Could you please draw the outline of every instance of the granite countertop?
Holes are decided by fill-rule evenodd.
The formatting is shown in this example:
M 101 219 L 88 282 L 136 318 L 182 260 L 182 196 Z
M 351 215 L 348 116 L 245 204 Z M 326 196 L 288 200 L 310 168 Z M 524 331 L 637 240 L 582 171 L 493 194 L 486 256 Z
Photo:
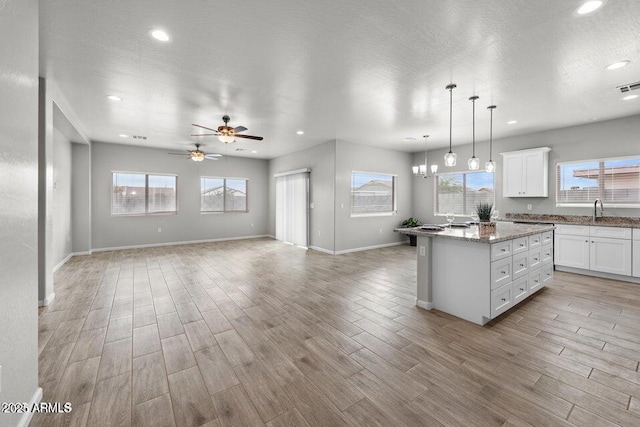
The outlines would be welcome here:
M 598 217 L 594 223 L 592 216 L 570 215 L 525 214 L 507 213 L 503 221 L 525 223 L 538 223 L 580 225 L 588 225 L 612 227 L 631 228 L 640 228 L 640 217 L 609 217 L 611 216 Z
M 478 226 L 473 225 L 468 228 L 447 228 L 442 231 L 431 231 L 421 230 L 420 227 L 410 228 L 398 228 L 394 231 L 404 234 L 419 236 L 445 238 L 480 243 L 496 243 L 517 238 L 536 234 L 553 230 L 555 225 L 525 224 L 516 224 L 509 222 L 497 222 L 495 231 L 491 233 L 479 233 Z

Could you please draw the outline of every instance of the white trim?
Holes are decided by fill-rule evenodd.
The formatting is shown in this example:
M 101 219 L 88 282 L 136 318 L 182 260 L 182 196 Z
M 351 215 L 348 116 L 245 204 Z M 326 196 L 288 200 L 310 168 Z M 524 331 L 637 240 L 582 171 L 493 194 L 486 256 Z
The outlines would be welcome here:
M 432 310 L 436 307 L 435 306 L 433 302 L 428 302 L 417 299 L 416 300 L 416 306 L 417 306 L 426 310 Z
M 203 243 L 217 242 L 239 240 L 253 239 L 270 237 L 272 236 L 266 235 L 253 235 L 251 236 L 234 237 L 226 238 L 208 239 L 188 241 L 169 242 L 161 243 L 148 244 L 112 247 L 100 248 L 95 248 L 90 252 L 101 252 L 132 249 L 144 248 L 157 247 L 168 246 L 183 245 Z
M 28 427 L 29 424 L 33 416 L 33 412 L 29 410 L 23 414 L 18 423 L 16 427 Z M 33 405 L 40 403 L 43 395 L 43 391 L 41 387 L 38 387 L 35 392 L 29 404 L 29 408 L 33 407 Z
M 84 251 L 80 252 L 76 252 L 72 253 L 72 256 L 82 256 L 91 255 L 92 252 L 90 251 Z
M 635 277 L 594 271 L 590 270 L 586 270 L 577 268 L 555 265 L 554 267 L 556 271 L 566 272 L 583 275 L 603 278 L 622 281 L 640 284 L 640 278 Z
M 311 168 L 303 168 L 299 169 L 285 172 L 275 173 L 274 176 L 275 178 L 285 176 L 303 173 L 309 173 L 311 172 Z
M 58 270 L 65 264 L 69 261 L 69 259 L 75 254 L 71 253 L 66 257 L 53 268 L 53 272 L 55 273 Z
M 365 217 L 376 217 L 393 216 L 397 215 L 397 210 L 393 210 L 395 211 L 386 212 L 368 213 L 355 213 L 350 214 L 351 219 L 352 218 Z
M 578 202 L 574 203 L 562 202 L 556 202 L 556 207 L 585 207 L 589 208 L 593 207 L 594 203 L 588 203 Z M 614 208 L 618 209 L 631 208 L 635 209 L 640 208 L 640 204 L 636 203 L 632 203 L 624 204 L 623 203 L 617 204 L 609 204 L 605 204 L 606 208 Z
M 276 240 L 276 237 L 273 235 L 266 235 L 264 236 L 275 240 Z
M 40 300 L 38 302 L 38 306 L 41 307 L 48 306 L 55 298 L 55 293 L 51 293 L 44 301 Z
M 406 244 L 405 240 L 400 242 L 396 242 L 377 245 L 356 248 L 338 251 L 334 251 L 334 255 L 340 255 L 350 253 L 370 250 L 389 247 L 395 246 L 402 245 Z
M 309 249 L 313 250 L 327 254 L 332 255 L 334 255 L 334 251 L 328 250 L 320 247 L 314 246 L 309 246 Z

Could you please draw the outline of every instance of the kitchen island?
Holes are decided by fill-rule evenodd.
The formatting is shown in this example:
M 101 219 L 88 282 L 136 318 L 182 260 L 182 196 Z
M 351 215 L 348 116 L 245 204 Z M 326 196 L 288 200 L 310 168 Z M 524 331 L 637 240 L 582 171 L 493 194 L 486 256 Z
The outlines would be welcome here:
M 483 325 L 544 287 L 553 277 L 553 225 L 516 224 L 505 222 L 497 222 L 495 231 L 488 233 L 480 233 L 477 226 L 473 225 L 468 228 L 450 228 L 440 231 L 424 230 L 420 227 L 395 229 L 400 233 L 417 236 L 417 290 L 416 305 L 428 310 L 436 309 L 478 324 Z

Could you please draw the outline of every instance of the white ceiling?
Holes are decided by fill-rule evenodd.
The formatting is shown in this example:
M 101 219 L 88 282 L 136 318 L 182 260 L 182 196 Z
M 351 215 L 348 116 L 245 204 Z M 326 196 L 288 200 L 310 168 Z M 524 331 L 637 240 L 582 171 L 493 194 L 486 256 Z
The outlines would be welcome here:
M 178 149 L 194 143 L 192 122 L 217 128 L 224 113 L 231 115 L 231 126 L 246 125 L 249 134 L 264 136 L 264 142 L 239 142 L 229 145 L 229 154 L 271 158 L 335 139 L 413 152 L 423 149 L 422 134 L 431 133 L 430 147 L 448 145 L 448 83 L 455 82 L 453 146 L 471 142 L 471 95 L 477 95 L 477 140 L 487 140 L 489 117 L 486 106 L 496 103 L 494 136 L 501 137 L 639 114 L 640 100 L 623 101 L 615 86 L 640 80 L 640 0 L 609 0 L 602 9 L 588 16 L 577 16 L 574 11 L 584 0 L 460 0 L 456 1 L 348 0 L 179 0 L 49 0 L 40 2 L 41 74 L 56 81 L 91 140 Z M 151 28 L 163 28 L 173 37 L 170 43 L 160 43 L 147 34 Z M 632 60 L 631 65 L 616 71 L 607 71 L 604 66 L 623 59 Z M 203 140 L 209 151 L 224 152 L 223 144 L 212 138 Z M 147 141 L 119 138 L 119 134 L 148 136 Z M 107 100 L 109 93 L 123 97 L 122 103 Z M 518 120 L 517 125 L 506 125 L 508 120 Z M 402 141 L 406 137 L 418 138 L 412 142 Z M 237 154 L 236 147 L 248 150 Z

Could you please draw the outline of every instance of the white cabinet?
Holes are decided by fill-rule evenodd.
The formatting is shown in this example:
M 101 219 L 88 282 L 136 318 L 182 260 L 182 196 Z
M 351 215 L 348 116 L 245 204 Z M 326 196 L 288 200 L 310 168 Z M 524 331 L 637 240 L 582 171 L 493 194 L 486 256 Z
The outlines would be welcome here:
M 628 276 L 632 276 L 632 250 L 631 229 L 625 228 L 590 226 L 581 226 L 563 225 L 556 228 L 555 238 L 554 259 L 555 265 L 599 272 Z
M 554 261 L 555 265 L 577 268 L 584 269 L 589 269 L 590 260 L 589 249 L 589 237 L 587 236 L 566 235 L 555 233 L 554 256 Z
M 503 159 L 503 197 L 548 197 L 548 154 L 551 148 L 545 147 L 532 149 L 502 153 Z
M 634 277 L 640 277 L 640 229 L 633 229 L 633 239 L 632 258 L 633 256 L 632 265 L 632 273 Z

